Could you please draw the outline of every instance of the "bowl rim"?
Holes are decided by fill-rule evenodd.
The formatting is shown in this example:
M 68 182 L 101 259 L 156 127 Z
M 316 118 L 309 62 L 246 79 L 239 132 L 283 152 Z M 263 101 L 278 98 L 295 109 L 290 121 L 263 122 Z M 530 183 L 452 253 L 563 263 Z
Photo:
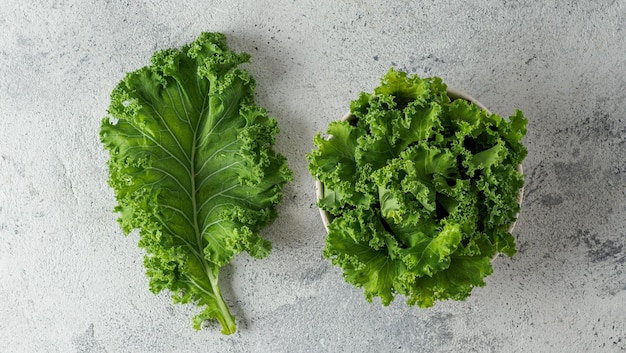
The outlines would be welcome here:
M 476 99 L 470 95 L 462 91 L 448 87 L 447 93 L 451 100 L 462 99 L 469 101 L 485 111 L 489 114 L 491 114 L 490 110 L 488 109 Z M 324 186 L 318 179 L 315 179 L 316 195 L 316 202 L 319 202 L 323 198 Z M 330 223 L 330 219 L 328 213 L 318 206 L 318 208 L 326 232 L 328 233 L 328 226 Z M 524 184 L 520 189 L 517 198 L 517 202 L 520 206 L 521 209 L 524 193 Z M 519 212 L 515 215 L 515 220 L 508 228 L 508 232 L 511 233 L 515 226 L 519 217 Z M 347 112 L 341 119 L 341 121 L 346 121 L 352 116 L 351 112 Z M 517 164 L 516 169 L 519 173 L 523 174 L 523 169 L 522 164 Z

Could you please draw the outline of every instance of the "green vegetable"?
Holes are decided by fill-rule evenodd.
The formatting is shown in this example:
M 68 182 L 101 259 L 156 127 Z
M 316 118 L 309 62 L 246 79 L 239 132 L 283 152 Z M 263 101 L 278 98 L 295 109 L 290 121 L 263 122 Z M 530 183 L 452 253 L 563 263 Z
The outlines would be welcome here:
M 333 122 L 328 127 L 328 139 L 319 134 L 314 139 L 315 148 L 308 156 L 310 173 L 323 184 L 323 196 L 317 204 L 329 215 L 328 235 L 323 255 L 343 270 L 346 281 L 364 289 L 367 301 L 380 296 L 383 305 L 388 305 L 397 294 L 406 295 L 409 305 L 432 306 L 437 299 L 466 299 L 473 287 L 485 285 L 483 278 L 492 273 L 491 260 L 498 252 L 513 256 L 516 251 L 514 238 L 508 230 L 520 209 L 517 198 L 523 183 L 523 176 L 516 168 L 528 153 L 520 141 L 526 132 L 527 121 L 519 110 L 507 121 L 461 99 L 451 100 L 447 94 L 447 87 L 439 77 L 421 78 L 391 69 L 372 94 L 363 93 L 350 105 L 351 119 Z
M 279 132 L 276 120 L 268 117 L 266 111 L 254 103 L 254 79 L 237 65 L 249 61 L 249 54 L 238 54 L 228 49 L 225 37 L 218 33 L 204 33 L 192 43 L 181 48 L 158 51 L 152 56 L 151 65 L 127 74 L 112 92 L 109 116 L 103 120 L 100 134 L 102 143 L 109 152 L 109 184 L 114 190 L 118 204 L 114 210 L 120 213 L 119 223 L 126 234 L 139 228 L 139 246 L 146 250 L 144 262 L 151 289 L 155 294 L 169 288 L 175 303 L 194 303 L 204 309 L 192 320 L 197 330 L 205 319 L 218 319 L 225 335 L 235 332 L 236 325 L 218 285 L 219 269 L 229 263 L 236 254 L 246 251 L 255 258 L 265 258 L 271 251 L 271 243 L 259 236 L 259 231 L 277 217 L 276 205 L 281 202 L 282 186 L 293 178 L 284 156 L 273 151 L 274 137 Z

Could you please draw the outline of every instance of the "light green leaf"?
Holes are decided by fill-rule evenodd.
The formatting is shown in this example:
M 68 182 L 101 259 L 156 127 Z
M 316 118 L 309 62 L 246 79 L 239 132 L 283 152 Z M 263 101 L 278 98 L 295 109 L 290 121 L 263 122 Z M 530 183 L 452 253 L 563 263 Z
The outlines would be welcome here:
M 442 230 L 432 238 L 422 233 L 415 233 L 406 240 L 409 247 L 400 251 L 403 257 L 403 261 L 412 272 L 418 276 L 431 276 L 435 273 L 448 268 L 450 261 L 450 255 L 455 252 L 462 239 L 461 230 L 459 224 L 445 224 Z

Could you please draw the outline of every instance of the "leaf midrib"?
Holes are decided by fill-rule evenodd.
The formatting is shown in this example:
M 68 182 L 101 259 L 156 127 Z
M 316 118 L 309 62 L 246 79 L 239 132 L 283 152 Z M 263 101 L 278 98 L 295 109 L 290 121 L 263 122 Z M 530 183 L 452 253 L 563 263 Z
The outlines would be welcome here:
M 195 169 L 196 161 L 196 153 L 198 150 L 199 144 L 198 146 L 197 136 L 201 122 L 205 113 L 206 105 L 209 95 L 210 85 L 207 85 L 207 90 L 204 95 L 202 107 L 200 111 L 196 125 L 193 129 L 193 134 L 190 158 L 190 167 L 189 171 L 191 195 L 193 218 L 193 227 L 195 232 L 196 244 L 198 248 L 198 252 L 199 259 L 210 281 L 212 281 L 212 276 L 205 256 L 199 256 L 204 254 L 204 249 L 202 240 L 202 236 L 198 222 L 198 211 L 197 198 L 198 192 L 196 189 L 196 173 Z M 180 93 L 180 82 L 176 81 L 179 89 L 179 95 Z M 187 120 L 190 122 L 187 110 L 185 110 L 185 114 L 187 114 Z
M 202 239 L 202 234 L 200 231 L 198 223 L 198 211 L 196 185 L 196 153 L 199 147 L 197 140 L 199 127 L 203 119 L 207 100 L 209 96 L 210 83 L 204 95 L 202 107 L 198 116 L 198 120 L 195 128 L 193 132 L 192 145 L 190 160 L 191 169 L 189 171 L 190 183 L 191 181 L 192 199 L 193 224 L 199 253 L 195 256 L 199 256 L 203 268 L 213 291 L 212 298 L 216 303 L 226 324 L 224 324 L 224 330 L 229 325 L 235 326 L 233 319 L 226 304 L 221 296 L 221 292 L 218 286 L 217 270 L 215 273 L 211 270 L 204 254 L 204 249 Z M 196 284 L 201 291 L 207 293 L 204 288 Z M 176 81 L 180 89 L 180 82 Z M 188 114 L 186 109 L 184 113 Z

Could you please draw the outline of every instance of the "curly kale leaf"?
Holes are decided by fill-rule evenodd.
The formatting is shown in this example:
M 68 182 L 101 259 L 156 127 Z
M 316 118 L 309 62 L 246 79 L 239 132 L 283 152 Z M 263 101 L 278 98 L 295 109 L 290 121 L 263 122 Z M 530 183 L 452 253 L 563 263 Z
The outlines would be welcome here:
M 319 133 L 314 141 L 316 148 L 308 156 L 310 173 L 323 184 L 323 195 L 318 204 L 329 216 L 330 221 L 324 256 L 342 268 L 346 281 L 363 288 L 367 300 L 379 297 L 385 306 L 398 294 L 406 295 L 408 303 L 425 307 L 432 306 L 437 299 L 465 299 L 474 287 L 484 285 L 484 277 L 492 273 L 491 260 L 498 252 L 511 256 L 516 252 L 514 239 L 508 230 L 519 211 L 518 194 L 523 185 L 523 177 L 516 167 L 521 164 L 527 152 L 521 141 L 526 132 L 527 119 L 518 110 L 508 121 L 462 99 L 452 100 L 447 93 L 447 88 L 440 78 L 420 78 L 391 69 L 372 93 L 362 93 L 351 105 L 351 118 L 346 121 L 331 122 L 326 139 Z
M 217 33 L 203 33 L 192 43 L 181 48 L 159 51 L 152 56 L 151 65 L 127 74 L 112 92 L 109 116 L 103 120 L 100 134 L 102 142 L 110 154 L 109 167 L 109 184 L 114 190 L 118 204 L 114 210 L 120 213 L 119 223 L 126 234 L 139 228 L 139 246 L 145 249 L 145 265 L 151 291 L 156 293 L 169 289 L 175 303 L 193 302 L 204 309 L 194 319 L 194 327 L 198 330 L 205 319 L 217 319 L 226 335 L 236 330 L 235 321 L 222 296 L 218 282 L 219 269 L 230 262 L 236 254 L 246 251 L 255 258 L 263 258 L 271 252 L 271 243 L 259 235 L 260 230 L 277 218 L 276 205 L 280 203 L 284 184 L 293 178 L 284 157 L 273 150 L 274 138 L 279 131 L 276 120 L 269 117 L 264 109 L 256 105 L 253 98 L 255 82 L 248 72 L 237 67 L 249 60 L 249 54 L 229 51 L 224 35 Z

